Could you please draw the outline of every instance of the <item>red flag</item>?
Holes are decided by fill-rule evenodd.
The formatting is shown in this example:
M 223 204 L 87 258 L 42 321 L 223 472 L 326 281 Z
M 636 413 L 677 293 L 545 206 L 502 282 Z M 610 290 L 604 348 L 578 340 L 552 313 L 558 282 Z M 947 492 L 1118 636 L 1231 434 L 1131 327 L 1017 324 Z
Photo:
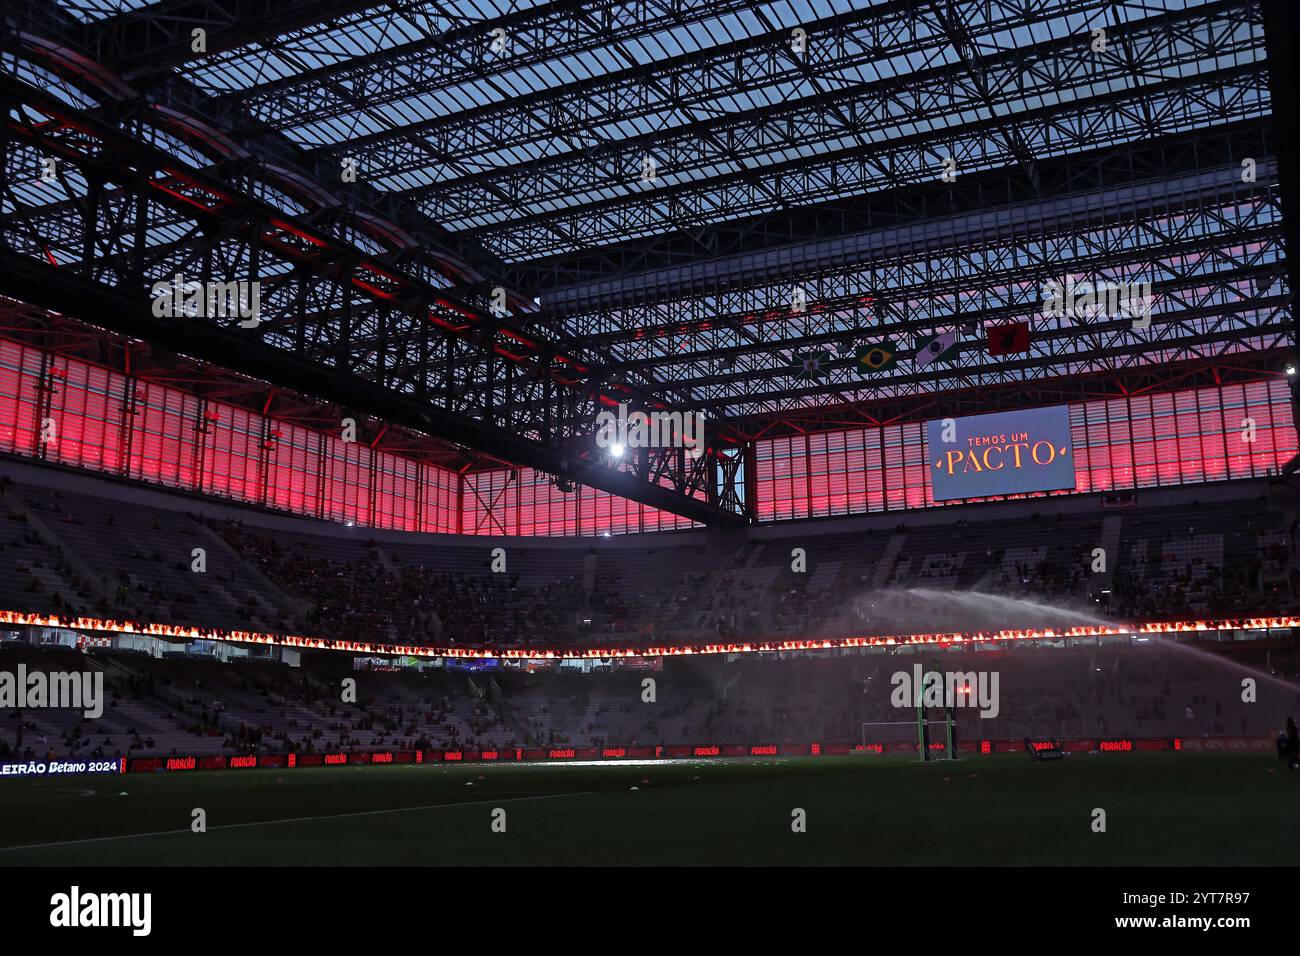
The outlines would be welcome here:
M 989 353 L 994 356 L 1027 352 L 1029 348 L 1030 335 L 1028 322 L 1021 321 L 987 328 L 988 344 Z

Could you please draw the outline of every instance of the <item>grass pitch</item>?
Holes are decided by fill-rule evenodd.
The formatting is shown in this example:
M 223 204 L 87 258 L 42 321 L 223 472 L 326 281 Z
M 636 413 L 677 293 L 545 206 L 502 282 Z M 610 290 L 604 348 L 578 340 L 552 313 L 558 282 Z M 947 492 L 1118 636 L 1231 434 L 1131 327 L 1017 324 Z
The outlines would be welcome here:
M 0 865 L 670 865 L 713 864 L 964 865 L 1294 865 L 1300 857 L 1300 839 L 1292 822 L 1300 796 L 1300 779 L 1266 754 L 1081 754 L 1053 764 L 1033 764 L 1019 754 L 925 764 L 900 758 L 871 756 L 585 765 L 438 765 L 146 774 L 0 781 Z M 207 833 L 190 831 L 193 809 L 206 810 Z M 806 811 L 807 832 L 792 833 L 792 811 Z M 1093 808 L 1106 811 L 1106 833 L 1092 832 Z M 505 810 L 505 833 L 492 832 L 493 810 Z

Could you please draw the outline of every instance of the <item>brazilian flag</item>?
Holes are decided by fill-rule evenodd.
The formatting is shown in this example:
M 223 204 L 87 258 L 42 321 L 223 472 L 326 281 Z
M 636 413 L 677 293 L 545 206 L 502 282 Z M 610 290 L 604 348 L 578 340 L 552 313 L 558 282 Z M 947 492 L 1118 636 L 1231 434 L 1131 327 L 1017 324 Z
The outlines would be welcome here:
M 867 375 L 887 370 L 895 366 L 897 359 L 897 348 L 893 341 L 886 340 L 879 343 L 862 346 L 855 351 L 856 358 L 855 367 L 860 375 Z
M 829 352 L 819 351 L 793 355 L 790 360 L 790 374 L 797 379 L 806 381 L 821 378 L 827 374 L 832 358 Z

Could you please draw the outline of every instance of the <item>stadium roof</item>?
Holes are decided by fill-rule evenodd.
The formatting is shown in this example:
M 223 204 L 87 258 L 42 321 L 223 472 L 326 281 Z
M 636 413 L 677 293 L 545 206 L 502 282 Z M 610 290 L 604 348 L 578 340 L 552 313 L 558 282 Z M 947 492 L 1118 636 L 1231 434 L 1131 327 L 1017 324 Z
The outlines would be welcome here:
M 367 3 L 344 0 L 160 0 L 156 3 L 30 0 L 7 19 L 4 60 L 12 123 L 6 156 L 5 239 L 30 269 L 50 263 L 122 294 L 188 269 L 263 282 L 261 345 L 304 362 L 304 374 L 278 383 L 354 403 L 363 390 L 307 373 L 321 367 L 415 404 L 403 414 L 376 397 L 372 413 L 504 459 L 601 480 L 583 444 L 596 408 L 615 402 L 707 412 L 719 449 L 762 435 L 1023 402 L 1033 403 L 1275 373 L 1294 346 L 1265 25 L 1261 0 L 857 0 Z M 1043 315 L 1044 285 L 1071 278 L 1118 285 L 1150 283 L 1152 317 Z M 283 363 L 250 364 L 239 330 L 165 339 L 171 348 L 276 382 Z M 639 466 L 646 483 L 697 499 L 713 495 L 709 467 L 665 460 Z M 1026 347 L 992 355 L 987 331 L 1026 322 Z M 956 339 L 956 362 L 924 364 L 917 353 L 935 335 Z M 40 156 L 61 150 L 70 160 L 54 185 L 34 176 Z M 896 361 L 864 375 L 858 351 L 885 345 Z M 9 292 L 32 302 L 51 282 L 35 273 Z M 87 239 L 87 206 L 100 207 L 96 238 Z M 89 160 L 66 131 L 97 141 Z M 152 168 L 152 192 L 131 177 Z M 67 299 L 37 303 L 78 314 Z

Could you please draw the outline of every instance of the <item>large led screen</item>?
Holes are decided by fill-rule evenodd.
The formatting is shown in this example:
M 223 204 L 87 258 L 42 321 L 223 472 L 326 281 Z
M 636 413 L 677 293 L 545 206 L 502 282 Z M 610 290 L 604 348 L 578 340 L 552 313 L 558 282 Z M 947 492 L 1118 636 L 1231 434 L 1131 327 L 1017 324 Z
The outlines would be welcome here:
M 927 425 L 927 453 L 934 499 L 939 501 L 1075 488 L 1076 482 L 1068 406 L 1061 406 L 928 421 Z

